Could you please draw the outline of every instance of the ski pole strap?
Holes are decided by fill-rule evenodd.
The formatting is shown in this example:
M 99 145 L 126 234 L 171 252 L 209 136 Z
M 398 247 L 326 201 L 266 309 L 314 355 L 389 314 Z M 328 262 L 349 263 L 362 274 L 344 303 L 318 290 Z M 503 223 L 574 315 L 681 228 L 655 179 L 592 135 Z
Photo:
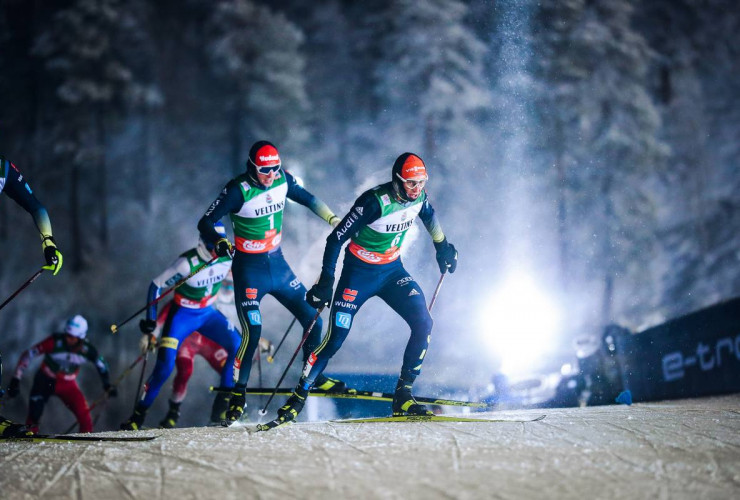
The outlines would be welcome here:
M 219 259 L 219 257 L 217 256 L 193 270 L 189 275 L 180 280 L 158 297 L 145 305 L 120 323 L 111 325 L 111 333 L 115 334 L 122 327 L 148 308 L 156 304 L 173 291 L 183 284 L 189 279 Z
M 0 309 L 2 309 L 34 281 L 43 273 L 44 269 L 45 268 L 41 268 L 19 288 L 9 297 L 0 305 Z
M 289 333 L 298 318 L 294 317 L 282 338 L 272 355 L 268 356 L 267 359 L 268 363 L 272 363 L 274 360 L 275 355 L 276 355 Z
M 288 371 L 305 342 L 315 324 L 326 306 L 320 306 L 311 322 L 305 330 L 302 338 L 285 369 L 276 385 L 275 389 L 270 396 L 261 411 L 264 414 L 266 410 L 276 393 L 278 388 L 283 381 Z
M 446 273 L 442 274 L 439 280 L 432 298 L 428 307 L 428 310 L 430 313 L 435 303 L 441 287 L 443 281 L 446 275 Z

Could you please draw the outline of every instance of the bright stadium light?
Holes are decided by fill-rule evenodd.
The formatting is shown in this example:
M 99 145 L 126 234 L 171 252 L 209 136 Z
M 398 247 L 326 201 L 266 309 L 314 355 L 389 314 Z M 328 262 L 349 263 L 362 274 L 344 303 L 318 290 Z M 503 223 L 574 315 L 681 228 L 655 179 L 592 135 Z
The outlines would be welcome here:
M 561 315 L 555 302 L 524 273 L 509 277 L 481 308 L 483 312 L 480 321 L 485 343 L 501 362 L 501 372 L 510 377 L 535 372 L 541 365 L 542 358 L 556 342 L 560 327 Z

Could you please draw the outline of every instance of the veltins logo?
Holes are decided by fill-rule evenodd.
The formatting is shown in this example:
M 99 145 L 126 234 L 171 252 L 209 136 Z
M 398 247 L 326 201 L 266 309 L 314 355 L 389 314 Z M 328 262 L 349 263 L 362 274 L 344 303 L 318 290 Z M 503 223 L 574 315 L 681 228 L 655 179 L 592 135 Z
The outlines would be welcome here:
M 246 288 L 246 297 L 249 299 L 256 299 L 258 294 L 258 289 L 254 288 Z
M 335 322 L 336 326 L 347 329 L 349 329 L 351 325 L 351 320 L 352 318 L 350 314 L 341 312 L 338 312 L 336 315 Z
M 248 311 L 248 315 L 249 321 L 252 325 L 261 325 L 261 316 L 260 312 L 256 310 Z
M 345 288 L 342 296 L 345 301 L 350 302 L 354 302 L 354 301 L 357 296 L 357 290 L 353 290 L 348 288 Z

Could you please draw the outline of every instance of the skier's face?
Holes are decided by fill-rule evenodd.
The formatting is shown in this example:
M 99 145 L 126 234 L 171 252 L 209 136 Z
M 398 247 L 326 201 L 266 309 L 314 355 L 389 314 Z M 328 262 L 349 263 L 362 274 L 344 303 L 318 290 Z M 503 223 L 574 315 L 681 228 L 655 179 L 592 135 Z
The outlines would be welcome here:
M 258 181 L 265 187 L 270 187 L 278 175 L 279 169 L 272 170 L 267 173 L 261 173 L 258 168 L 257 175 Z
M 402 184 L 408 200 L 416 200 L 420 195 L 424 188 L 426 182 L 426 178 L 415 180 L 404 180 Z
M 79 343 L 81 339 L 72 335 L 66 333 L 65 338 L 66 343 L 69 347 L 73 347 L 79 344 Z

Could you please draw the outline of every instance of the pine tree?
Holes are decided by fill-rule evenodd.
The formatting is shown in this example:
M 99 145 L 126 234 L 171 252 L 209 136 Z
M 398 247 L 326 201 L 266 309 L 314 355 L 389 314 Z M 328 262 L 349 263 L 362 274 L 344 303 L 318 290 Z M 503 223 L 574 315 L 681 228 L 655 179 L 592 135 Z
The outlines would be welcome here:
M 436 161 L 440 144 L 450 132 L 468 128 L 467 121 L 472 113 L 490 105 L 490 96 L 483 78 L 483 63 L 486 47 L 465 24 L 467 9 L 464 3 L 456 0 L 432 0 L 425 2 L 402 0 L 390 4 L 383 17 L 390 28 L 388 34 L 381 42 L 384 63 L 376 68 L 377 92 L 387 111 L 387 120 L 394 126 L 390 129 L 408 144 L 421 146 L 417 148 L 428 161 Z
M 289 151 L 305 138 L 304 117 L 308 102 L 306 98 L 304 78 L 304 58 L 300 52 L 303 36 L 299 29 L 281 14 L 247 0 L 223 0 L 217 4 L 207 22 L 207 49 L 214 71 L 229 87 L 228 110 L 231 122 L 230 130 L 231 160 L 235 173 L 243 171 L 245 137 L 249 135 L 255 138 L 272 140 L 283 150 Z
M 43 60 L 45 69 L 52 78 L 59 113 L 54 132 L 54 152 L 60 160 L 70 166 L 70 200 L 72 236 L 71 267 L 78 272 L 84 267 L 84 257 L 88 249 L 83 242 L 89 243 L 89 230 L 83 236 L 83 218 L 89 219 L 88 210 L 94 207 L 99 216 L 98 242 L 104 247 L 108 245 L 108 179 L 105 155 L 107 128 L 110 114 L 120 112 L 127 96 L 135 86 L 134 76 L 124 60 L 116 37 L 127 27 L 125 10 L 120 0 L 75 0 L 70 6 L 57 12 L 50 27 L 38 36 L 33 53 Z
M 543 143 L 553 152 L 551 164 L 556 164 L 556 186 L 560 191 L 559 220 L 562 251 L 569 251 L 560 261 L 589 262 L 580 271 L 581 280 L 594 272 L 603 275 L 603 288 L 601 321 L 607 323 L 614 319 L 613 305 L 617 278 L 622 277 L 636 278 L 636 289 L 649 291 L 648 256 L 653 250 L 654 209 L 648 188 L 668 149 L 658 138 L 660 117 L 647 89 L 647 71 L 651 54 L 645 41 L 632 26 L 632 8 L 629 1 L 607 0 L 600 2 L 571 1 L 543 1 L 539 17 L 538 49 L 541 53 L 538 75 L 541 85 L 539 106 L 543 119 Z M 649 297 L 632 296 L 621 312 L 648 306 Z

